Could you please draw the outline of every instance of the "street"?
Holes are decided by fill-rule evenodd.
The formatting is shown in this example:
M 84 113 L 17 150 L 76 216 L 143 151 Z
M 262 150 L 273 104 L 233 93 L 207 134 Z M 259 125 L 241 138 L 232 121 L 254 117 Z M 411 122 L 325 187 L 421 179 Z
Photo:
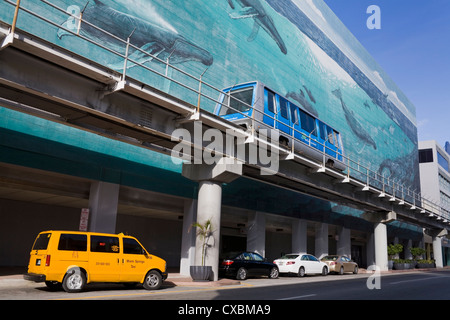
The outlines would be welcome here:
M 139 286 L 135 288 L 127 288 L 119 284 L 89 284 L 84 292 L 76 294 L 70 294 L 63 291 L 51 291 L 42 283 L 28 282 L 18 278 L 0 280 L 0 300 L 175 300 L 179 301 L 198 300 L 250 300 L 254 301 L 263 300 L 278 300 L 282 301 L 305 300 L 444 300 L 450 300 L 450 269 L 436 271 L 380 274 L 380 276 L 362 273 L 356 275 L 348 274 L 343 275 L 313 276 L 302 278 L 282 276 L 278 279 L 252 278 L 237 284 L 217 287 L 213 286 L 191 285 L 177 286 L 170 282 L 166 283 L 160 290 L 148 291 Z

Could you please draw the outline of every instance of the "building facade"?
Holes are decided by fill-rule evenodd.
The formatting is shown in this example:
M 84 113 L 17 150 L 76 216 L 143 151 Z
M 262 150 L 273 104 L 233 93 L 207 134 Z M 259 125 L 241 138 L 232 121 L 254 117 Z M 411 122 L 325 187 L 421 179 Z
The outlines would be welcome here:
M 74 54 L 111 69 L 194 105 L 199 97 L 181 84 L 192 85 L 188 73 L 219 89 L 249 81 L 261 81 L 340 131 L 346 156 L 370 168 L 380 176 L 393 179 L 413 190 L 419 190 L 418 141 L 414 106 L 326 5 L 323 1 L 219 1 L 205 4 L 203 0 L 181 1 L 102 1 L 56 0 L 51 3 L 31 0 L 24 3 L 17 20 L 17 28 Z M 6 107 L 0 109 L 2 188 L 0 215 L 2 230 L 0 243 L 7 243 L 11 237 L 20 237 L 20 248 L 0 247 L 0 265 L 24 265 L 35 234 L 45 229 L 77 229 L 81 207 L 91 211 L 89 229 L 97 231 L 128 232 L 138 236 L 150 251 L 167 259 L 169 265 L 185 270 L 193 261 L 193 233 L 187 232 L 195 217 L 199 185 L 182 176 L 182 165 L 166 155 L 91 132 L 25 113 L 4 98 L 0 103 Z M 239 178 L 222 186 L 220 251 L 254 250 L 271 259 L 289 251 L 309 251 L 319 256 L 329 253 L 346 253 L 365 267 L 374 263 L 374 225 L 363 218 L 363 211 L 245 178 Z M 387 224 L 389 242 L 397 238 L 415 245 L 423 241 L 421 227 L 397 221 Z M 97 94 L 85 97 L 87 106 L 101 110 L 113 108 L 99 89 Z M 6 27 L 13 22 L 15 7 L 3 1 L 0 5 L 0 19 Z M 200 108 L 212 112 L 215 106 L 213 102 L 201 101 Z M 140 126 L 152 120 L 149 114 L 137 121 Z M 129 53 L 127 64 L 122 60 L 125 52 Z
M 450 200 L 450 155 L 448 152 L 448 141 L 444 149 L 435 140 L 430 140 L 428 141 L 419 141 L 419 148 L 420 176 L 422 194 L 433 201 L 436 204 L 440 207 L 441 213 L 444 219 L 450 219 L 450 212 L 445 208 L 449 208 Z M 449 258 L 449 245 L 448 241 L 445 237 L 443 240 L 443 264 L 448 266 Z

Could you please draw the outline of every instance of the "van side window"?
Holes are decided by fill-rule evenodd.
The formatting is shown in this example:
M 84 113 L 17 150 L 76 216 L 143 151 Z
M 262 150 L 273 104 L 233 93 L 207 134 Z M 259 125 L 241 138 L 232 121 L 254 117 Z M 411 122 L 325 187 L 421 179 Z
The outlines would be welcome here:
M 130 238 L 123 238 L 123 250 L 124 254 L 144 254 L 144 250 L 140 244 L 134 239 Z
M 87 251 L 87 235 L 77 234 L 61 234 L 58 246 L 58 250 L 69 251 Z
M 101 236 L 91 236 L 91 252 L 98 252 L 115 253 L 119 253 L 119 238 L 117 237 Z

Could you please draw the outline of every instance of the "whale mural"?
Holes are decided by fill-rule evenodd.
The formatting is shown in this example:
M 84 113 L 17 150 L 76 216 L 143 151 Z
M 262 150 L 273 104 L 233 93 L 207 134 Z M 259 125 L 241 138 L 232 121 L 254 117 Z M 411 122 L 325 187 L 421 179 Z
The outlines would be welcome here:
M 280 49 L 282 53 L 287 54 L 287 50 L 286 46 L 279 33 L 272 19 L 266 12 L 264 8 L 259 0 L 236 0 L 243 9 L 237 14 L 230 14 L 231 19 L 238 19 L 251 18 L 254 20 L 254 24 L 252 32 L 248 39 L 249 42 L 254 40 L 259 32 L 260 28 L 263 28 L 267 33 L 276 43 Z M 235 9 L 235 4 L 234 6 L 233 0 L 228 0 L 229 5 L 233 9 Z
M 339 88 L 332 91 L 333 95 L 337 97 L 340 101 L 343 110 L 345 115 L 346 120 L 352 131 L 360 140 L 367 144 L 372 146 L 377 151 L 377 146 L 375 142 L 370 135 L 356 119 L 353 111 L 348 108 L 343 99 L 341 90 Z
M 298 102 L 305 110 L 309 112 L 316 117 L 318 117 L 319 116 L 317 111 L 313 106 L 306 98 L 304 93 L 302 89 L 299 89 L 299 93 L 297 92 L 288 92 L 286 95 L 287 98 L 290 98 Z
M 166 61 L 196 78 L 203 74 L 202 80 L 219 90 L 240 83 L 258 80 L 291 100 L 340 132 L 346 156 L 372 170 L 390 175 L 398 170 L 397 180 L 411 185 L 411 190 L 419 189 L 418 158 L 412 156 L 418 150 L 417 131 L 414 106 L 322 0 L 229 0 L 225 1 L 183 0 L 90 0 L 86 6 L 87 0 L 51 0 L 52 5 L 58 6 L 59 12 L 41 0 L 28 0 L 23 2 L 27 9 L 53 22 L 53 25 L 39 21 L 37 17 L 21 11 L 17 27 L 93 61 L 119 71 L 123 68 L 123 58 L 96 45 L 107 47 L 123 55 L 126 47 L 125 41 L 131 34 L 130 43 L 140 49 L 132 49 L 128 55 L 131 60 L 157 71 L 153 73 L 130 62 L 127 67 L 132 68 L 127 75 L 189 103 L 196 104 L 198 97 L 184 88 L 159 77 L 157 73 L 165 75 L 195 90 L 199 83 L 160 63 L 158 59 Z M 68 31 L 71 26 L 68 19 L 74 19 L 69 9 L 74 6 L 84 10 L 79 32 L 85 40 Z M 10 24 L 14 14 L 14 5 L 3 0 L 0 4 L 0 19 Z M 209 104 L 203 98 L 200 107 L 210 112 L 214 111 L 214 102 Z M 211 98 L 219 97 L 217 92 L 206 93 Z M 105 30 L 106 34 L 95 28 L 91 24 Z
M 111 8 L 98 0 L 94 0 L 94 5 L 87 6 L 83 14 L 83 20 L 79 33 L 84 36 L 98 43 L 106 45 L 110 47 L 113 46 L 116 51 L 121 52 L 125 51 L 124 43 L 113 37 L 107 37 L 104 32 L 98 29 L 104 30 L 125 41 L 131 35 L 131 43 L 141 49 L 139 50 L 131 48 L 129 59 L 141 64 L 144 64 L 151 61 L 156 57 L 165 60 L 170 56 L 170 64 L 179 64 L 188 61 L 197 61 L 207 66 L 213 65 L 213 56 L 206 50 L 198 46 L 181 35 L 173 31 L 144 20 Z M 70 21 L 65 21 L 57 32 L 58 38 L 61 39 L 66 36 L 75 36 L 64 29 L 71 29 Z M 119 69 L 123 68 L 123 63 L 114 64 L 110 63 L 108 65 L 114 69 Z M 128 63 L 128 69 L 136 64 Z

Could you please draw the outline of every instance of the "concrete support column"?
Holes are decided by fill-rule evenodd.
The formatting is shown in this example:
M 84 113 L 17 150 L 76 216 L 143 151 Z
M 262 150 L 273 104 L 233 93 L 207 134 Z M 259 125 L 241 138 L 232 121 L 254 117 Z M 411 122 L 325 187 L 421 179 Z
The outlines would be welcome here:
M 212 275 L 210 280 L 218 281 L 218 270 L 220 243 L 221 202 L 222 198 L 222 184 L 231 182 L 242 174 L 242 164 L 230 159 L 222 158 L 216 163 L 210 165 L 206 164 L 195 164 L 183 163 L 182 175 L 187 178 L 199 182 L 199 188 L 197 206 L 197 217 L 196 222 L 203 224 L 209 219 L 211 220 L 212 234 L 207 243 L 207 250 L 204 265 L 212 267 Z M 196 236 L 195 255 L 194 265 L 202 265 L 203 240 Z
M 373 243 L 374 251 L 374 262 L 381 271 L 388 271 L 388 257 L 387 246 L 388 242 L 387 237 L 387 228 L 386 224 L 392 221 L 396 220 L 396 213 L 392 211 L 384 213 L 374 212 L 365 212 L 362 217 L 366 220 L 374 223 Z
M 218 281 L 218 267 L 220 243 L 221 202 L 222 196 L 222 183 L 211 181 L 200 181 L 199 184 L 198 203 L 197 214 L 197 223 L 204 224 L 207 220 L 211 220 L 212 234 L 207 243 L 206 254 L 204 257 L 204 264 L 207 266 L 212 266 L 213 273 L 212 277 L 214 281 Z M 203 239 L 196 237 L 195 256 L 195 265 L 201 265 L 203 252 Z
M 442 268 L 443 266 L 442 242 L 442 237 L 447 235 L 448 233 L 446 229 L 442 230 L 437 229 L 433 229 L 431 230 L 426 230 L 426 233 L 432 237 L 433 256 L 437 268 Z
M 120 185 L 98 181 L 96 181 L 91 184 L 89 200 L 89 207 L 90 211 L 89 216 L 89 225 L 88 230 L 93 232 L 116 233 L 116 224 L 119 193 Z
M 320 223 L 316 225 L 315 232 L 315 256 L 319 259 L 324 256 L 329 254 L 328 253 L 328 224 L 324 223 Z
M 439 236 L 433 236 L 432 240 L 433 250 L 433 254 L 437 269 L 438 268 L 443 268 L 443 264 L 442 245 L 442 238 Z
M 180 274 L 185 275 L 190 275 L 190 266 L 194 264 L 195 257 L 196 235 L 195 231 L 190 230 L 193 223 L 197 221 L 197 200 L 191 199 L 186 199 L 184 205 L 184 209 L 182 235 L 181 253 L 180 268 Z
M 406 243 L 406 245 L 404 249 L 405 259 L 413 259 L 413 257 L 410 251 L 410 248 L 412 248 L 412 240 L 410 239 L 408 239 Z
M 366 252 L 367 266 L 368 267 L 372 265 L 376 265 L 375 260 L 375 243 L 374 234 L 372 233 L 370 233 L 367 238 Z
M 337 254 L 340 255 L 345 255 L 351 258 L 351 230 L 347 228 L 343 227 L 338 227 L 337 233 L 338 237 L 337 244 Z
M 265 214 L 261 212 L 253 212 L 249 214 L 248 224 L 247 243 L 247 251 L 255 252 L 259 254 L 265 258 L 265 250 L 266 228 L 266 223 Z
M 385 223 L 379 222 L 380 223 L 375 223 L 374 228 L 374 235 L 375 257 L 375 263 L 380 269 L 380 271 L 388 271 L 388 264 L 387 241 L 387 227 Z
M 307 221 L 299 219 L 292 221 L 292 252 L 297 253 L 306 253 L 307 251 Z

